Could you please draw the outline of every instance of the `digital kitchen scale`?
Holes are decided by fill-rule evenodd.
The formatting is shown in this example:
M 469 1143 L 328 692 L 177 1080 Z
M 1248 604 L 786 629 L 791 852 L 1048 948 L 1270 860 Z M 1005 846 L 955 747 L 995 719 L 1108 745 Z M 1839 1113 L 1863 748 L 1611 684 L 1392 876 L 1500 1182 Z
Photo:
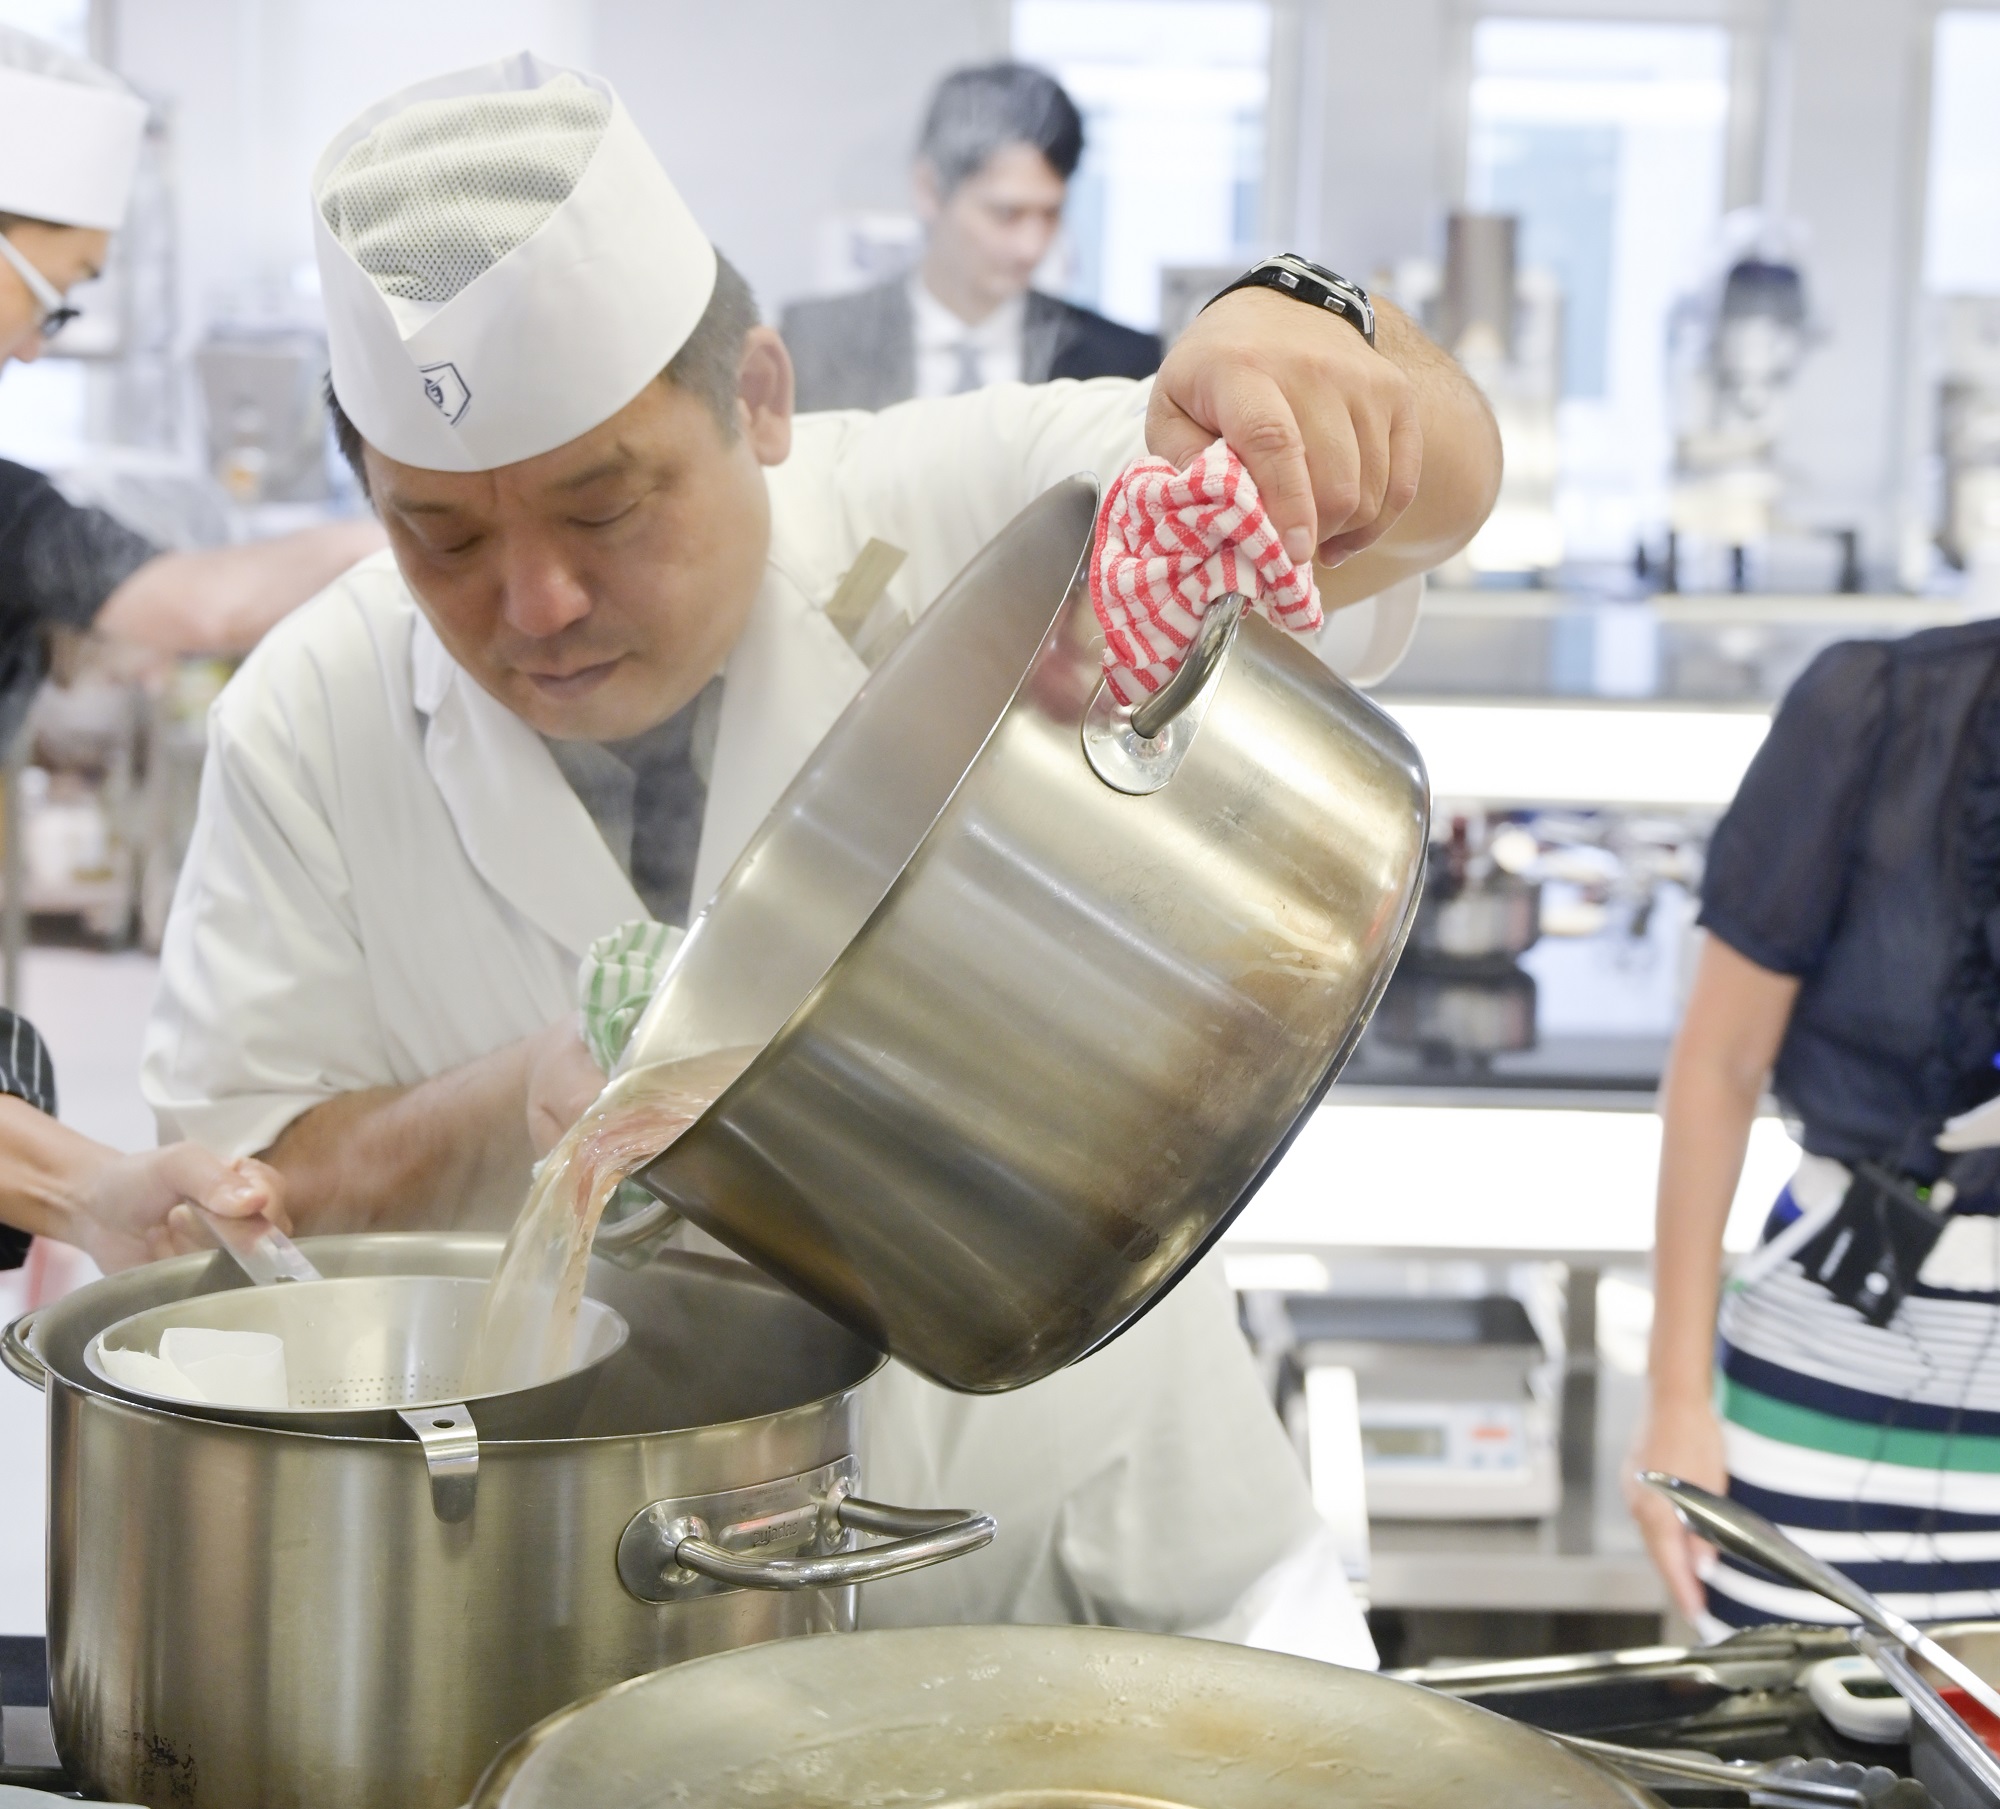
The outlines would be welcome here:
M 1288 1417 L 1310 1449 L 1315 1370 L 1352 1370 L 1368 1512 L 1370 1519 L 1519 1519 L 1551 1516 L 1561 1503 L 1559 1447 L 1562 1350 L 1553 1315 L 1537 1314 L 1514 1293 L 1451 1294 L 1413 1292 L 1291 1294 L 1283 1300 L 1296 1402 Z

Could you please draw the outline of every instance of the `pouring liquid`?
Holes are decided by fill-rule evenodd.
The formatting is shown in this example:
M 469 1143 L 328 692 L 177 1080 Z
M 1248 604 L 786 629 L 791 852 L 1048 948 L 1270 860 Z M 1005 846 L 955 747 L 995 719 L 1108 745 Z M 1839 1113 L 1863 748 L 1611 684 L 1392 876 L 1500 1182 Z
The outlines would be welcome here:
M 759 1051 L 740 1047 L 630 1070 L 611 1082 L 544 1161 L 504 1249 L 484 1304 L 464 1385 L 470 1395 L 522 1389 L 566 1374 L 573 1366 L 575 1329 L 595 1233 L 610 1196 L 627 1177 L 669 1146 L 715 1102 Z

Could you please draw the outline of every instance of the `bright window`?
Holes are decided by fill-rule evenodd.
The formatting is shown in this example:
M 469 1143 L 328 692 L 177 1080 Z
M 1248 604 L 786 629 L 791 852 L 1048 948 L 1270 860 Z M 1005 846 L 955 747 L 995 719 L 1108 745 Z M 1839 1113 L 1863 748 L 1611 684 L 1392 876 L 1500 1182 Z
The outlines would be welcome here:
M 1671 452 L 1665 360 L 1668 311 L 1714 256 L 1721 213 L 1728 104 L 1728 41 L 1720 27 L 1491 19 L 1475 27 L 1466 199 L 1474 210 L 1517 214 L 1521 221 L 1520 262 L 1553 274 L 1564 293 L 1564 339 L 1558 504 L 1567 548 L 1580 557 L 1623 557 L 1639 534 L 1664 518 Z
M 1064 288 L 1069 297 L 1136 326 L 1154 326 L 1159 318 L 1160 270 L 1165 265 L 1230 263 L 1255 239 L 1262 174 L 1270 25 L 1266 0 L 1013 0 L 1013 46 L 1016 57 L 1047 69 L 1063 83 L 1086 118 L 1087 149 L 1072 190 L 1066 226 L 1072 264 Z
M 1925 284 L 1933 293 L 2000 295 L 2000 106 L 2000 12 L 1948 11 L 1938 17 L 1934 42 L 1932 115 L 1925 266 Z

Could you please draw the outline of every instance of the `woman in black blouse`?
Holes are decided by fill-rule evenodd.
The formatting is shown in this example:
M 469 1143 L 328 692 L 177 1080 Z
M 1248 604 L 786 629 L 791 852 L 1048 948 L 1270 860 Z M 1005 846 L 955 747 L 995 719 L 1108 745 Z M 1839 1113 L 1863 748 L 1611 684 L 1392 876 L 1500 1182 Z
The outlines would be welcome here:
M 1702 898 L 1707 941 L 1664 1085 L 1649 1413 L 1637 1458 L 1747 1501 L 1915 1620 L 2000 1614 L 2000 1216 L 2000 1127 L 1957 1121 L 2000 1096 L 2000 623 L 1980 622 L 1889 642 L 1840 644 L 1821 655 L 1794 686 L 1711 844 Z M 1833 1617 L 1827 1605 L 1723 1557 L 1698 1581 L 1699 1552 L 1656 1498 L 1635 1490 L 1634 1507 L 1678 1605 L 1732 1623 Z M 1795 1124 L 1806 1154 L 1772 1211 L 1760 1246 L 1721 1287 L 1721 1238 L 1766 1080 Z

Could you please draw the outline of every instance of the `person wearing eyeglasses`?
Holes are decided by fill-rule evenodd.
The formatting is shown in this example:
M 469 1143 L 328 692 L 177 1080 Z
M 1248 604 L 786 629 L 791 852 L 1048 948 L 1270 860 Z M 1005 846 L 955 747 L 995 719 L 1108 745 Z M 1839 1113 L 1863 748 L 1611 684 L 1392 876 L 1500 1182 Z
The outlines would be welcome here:
M 373 523 L 342 523 L 247 546 L 191 553 L 163 552 L 98 509 L 74 507 L 41 472 L 0 459 L 0 749 L 19 733 L 46 666 L 50 626 L 92 631 L 169 652 L 246 651 L 270 625 L 381 543 Z M 0 26 L 0 375 L 9 361 L 33 362 L 76 315 L 68 292 L 99 274 L 128 200 L 146 118 L 146 106 L 107 71 L 21 32 Z M 54 1069 L 42 1039 L 28 1021 L 0 1008 L 0 1270 L 20 1265 L 33 1235 L 48 1235 L 82 1248 L 107 1270 L 141 1262 L 197 1241 L 190 1203 L 233 1217 L 263 1211 L 285 1223 L 282 1182 L 255 1161 L 227 1162 L 192 1142 L 129 1156 L 101 1145 L 57 1122 Z
M 45 631 L 50 625 L 87 630 L 173 654 L 246 652 L 269 626 L 383 542 L 373 521 L 333 523 L 242 546 L 187 552 L 165 552 L 100 510 L 72 506 L 42 473 L 0 458 L 0 747 L 12 741 L 46 667 Z M 146 105 L 108 71 L 21 31 L 0 25 L 0 367 L 37 360 L 77 315 L 69 293 L 101 272 L 130 195 L 146 119 Z

